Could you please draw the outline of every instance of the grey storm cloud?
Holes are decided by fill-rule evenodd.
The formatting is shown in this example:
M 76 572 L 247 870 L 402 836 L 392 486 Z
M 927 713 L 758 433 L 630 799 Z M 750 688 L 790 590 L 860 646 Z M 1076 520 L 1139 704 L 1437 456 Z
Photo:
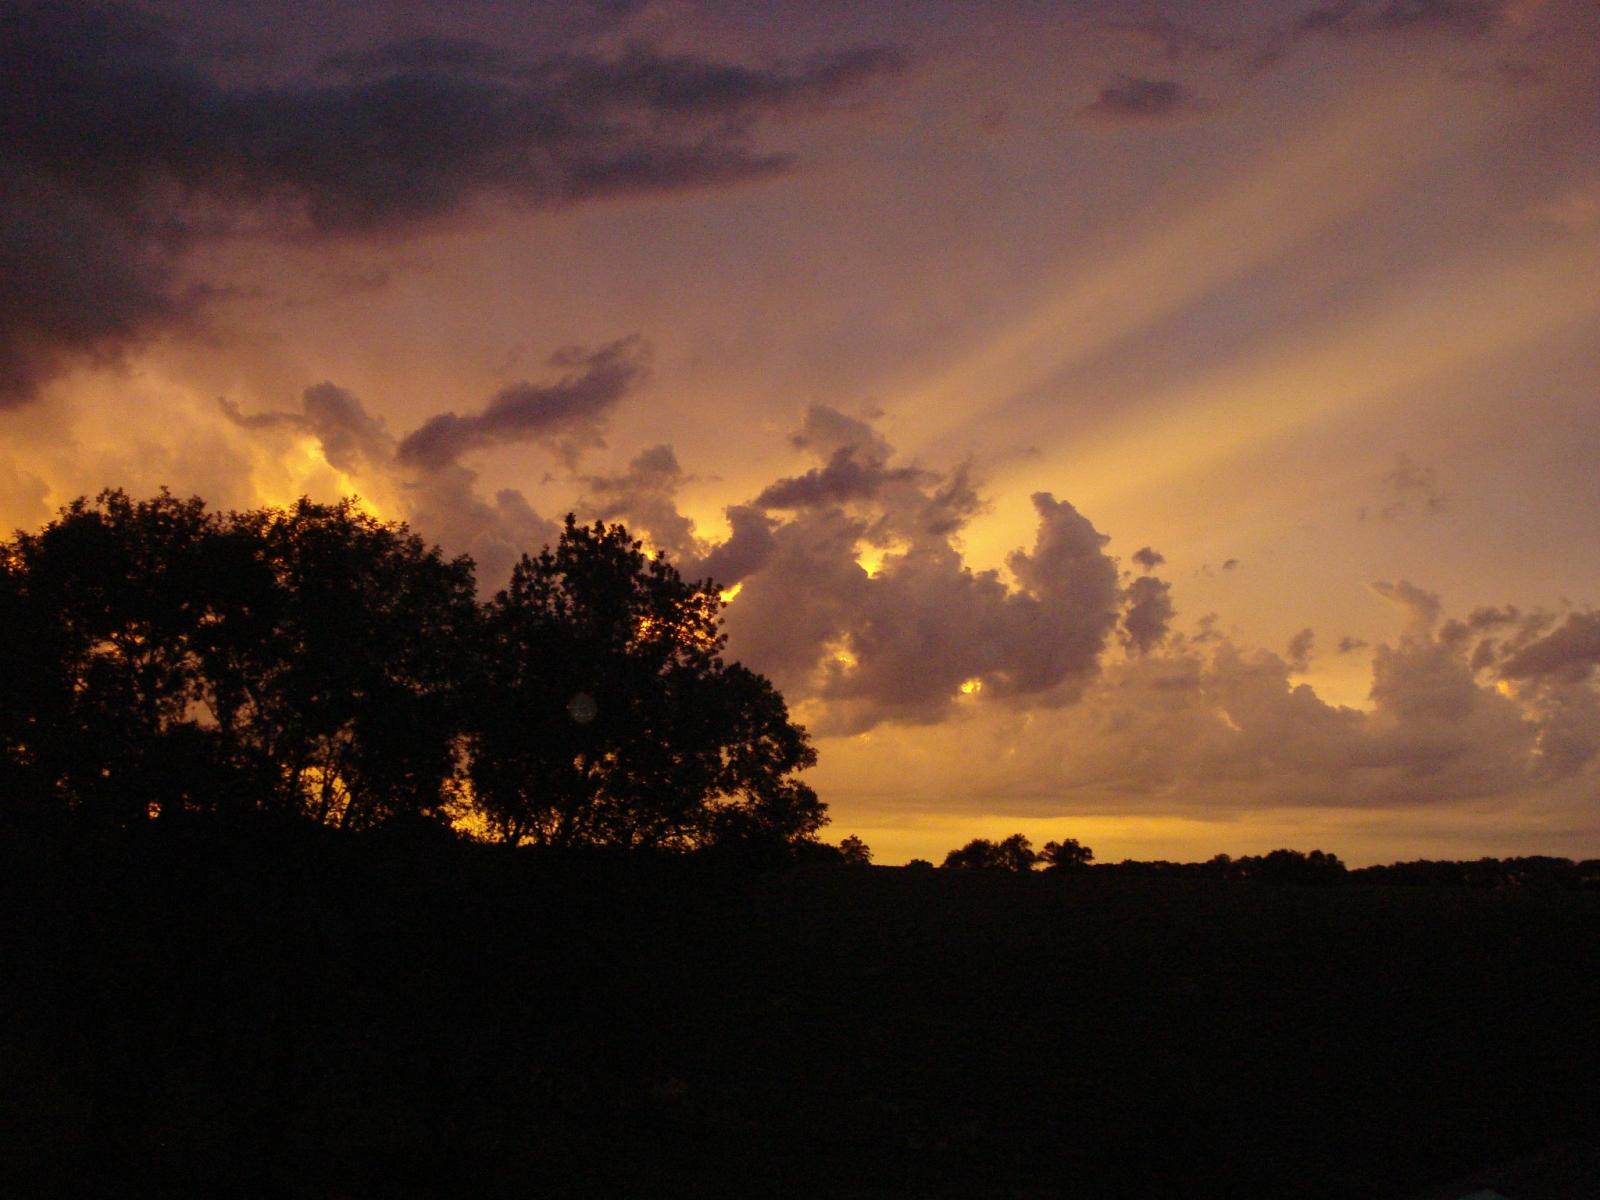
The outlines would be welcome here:
M 1115 81 L 1102 88 L 1096 99 L 1081 110 L 1084 115 L 1099 118 L 1136 121 L 1150 121 L 1203 111 L 1205 106 L 1188 86 L 1175 80 L 1120 76 Z
M 567 372 L 554 383 L 536 384 L 525 381 L 510 385 L 496 394 L 480 412 L 464 415 L 446 411 L 431 418 L 402 441 L 397 452 L 402 463 L 434 471 L 457 461 L 463 454 L 488 445 L 534 441 L 552 450 L 571 466 L 585 449 L 604 445 L 603 432 L 609 412 L 646 372 L 649 359 L 649 344 L 636 335 L 589 350 L 569 347 L 551 358 L 551 367 Z
M 762 121 L 821 110 L 845 93 L 901 70 L 902 55 L 888 47 L 856 47 L 795 66 L 753 67 L 638 47 L 607 57 L 574 45 L 544 46 L 517 53 L 452 38 L 422 38 L 338 55 L 312 77 L 280 82 L 229 83 L 221 61 L 184 48 L 180 28 L 124 6 L 47 2 L 11 9 L 0 17 L 0 77 L 7 80 L 6 104 L 0 107 L 0 261 L 8 280 L 27 280 L 0 304 L 0 406 L 24 403 L 68 358 L 108 354 L 193 308 L 197 296 L 176 290 L 177 267 L 187 246 L 243 222 L 284 235 L 357 236 L 455 216 L 483 195 L 548 207 L 608 196 L 721 185 L 787 170 L 792 160 L 754 144 Z

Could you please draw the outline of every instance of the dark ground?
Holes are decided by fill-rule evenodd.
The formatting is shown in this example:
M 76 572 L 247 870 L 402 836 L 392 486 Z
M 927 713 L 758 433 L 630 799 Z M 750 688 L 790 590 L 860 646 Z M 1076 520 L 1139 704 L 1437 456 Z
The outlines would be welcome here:
M 159 822 L 129 837 L 96 840 L 68 830 L 1 846 L 0 1193 L 339 1197 L 449 1191 L 482 1195 L 1212 1197 L 1400 1197 L 1600 1127 L 1600 892 L 1270 884 L 814 867 L 759 871 L 731 862 L 552 857 L 374 835 L 360 842 L 313 830 L 162 828 Z

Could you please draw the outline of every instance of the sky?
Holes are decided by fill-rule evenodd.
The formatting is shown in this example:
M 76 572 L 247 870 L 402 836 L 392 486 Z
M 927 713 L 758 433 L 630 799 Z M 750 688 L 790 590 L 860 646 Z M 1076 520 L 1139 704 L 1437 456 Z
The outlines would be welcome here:
M 725 588 L 728 654 L 771 676 L 815 739 L 832 837 L 860 834 L 883 863 L 932 858 L 974 836 L 1078 837 L 1103 861 L 1324 848 L 1352 863 L 1600 850 L 1600 10 L 1588 0 L 1302 0 L 1296 3 L 535 3 L 202 3 L 8 5 L 0 17 L 0 69 L 12 94 L 0 123 L 0 528 L 36 528 L 76 495 L 169 488 L 226 509 L 348 496 L 476 563 L 489 591 L 565 517 L 622 522 L 683 569 Z

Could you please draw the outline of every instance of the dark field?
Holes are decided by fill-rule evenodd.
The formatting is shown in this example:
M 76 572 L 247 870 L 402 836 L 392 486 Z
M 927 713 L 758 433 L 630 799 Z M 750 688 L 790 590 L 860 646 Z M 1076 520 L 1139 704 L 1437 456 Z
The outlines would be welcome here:
M 232 831 L 155 824 L 131 837 L 95 843 L 65 834 L 4 849 L 4 1023 L 0 1030 L 1 1192 L 11 1195 L 157 1191 L 175 1195 L 349 1196 L 448 1191 L 493 1195 L 1009 1196 L 1405 1196 L 1483 1165 L 1596 1129 L 1599 893 L 1575 890 L 1277 886 L 1239 882 L 823 867 L 760 870 L 731 860 L 552 858 L 428 840 L 341 838 L 321 830 Z

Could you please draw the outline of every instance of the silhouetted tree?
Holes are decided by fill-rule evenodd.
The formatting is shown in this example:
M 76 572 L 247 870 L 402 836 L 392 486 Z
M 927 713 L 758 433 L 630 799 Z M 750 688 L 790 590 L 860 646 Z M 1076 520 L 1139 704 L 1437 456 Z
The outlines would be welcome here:
M 872 853 L 868 845 L 858 835 L 849 835 L 842 840 L 839 847 L 843 863 L 850 866 L 865 866 L 871 863 Z
M 369 826 L 398 813 L 438 810 L 448 797 L 456 766 L 456 702 L 477 623 L 470 561 L 446 562 L 405 529 L 367 517 L 350 502 L 224 514 L 207 513 L 202 501 L 161 495 L 138 503 L 111 491 L 69 505 L 38 534 L 22 534 L 0 551 L 0 603 L 7 668 L 0 738 L 8 777 L 22 793 L 120 824 L 160 813 L 240 807 L 279 807 L 350 827 Z
M 1306 853 L 1290 849 L 1277 849 L 1264 856 L 1247 856 L 1235 859 L 1228 865 L 1229 877 L 1276 883 L 1325 884 L 1345 882 L 1346 868 L 1336 855 L 1316 850 Z
M 217 716 L 227 738 L 255 760 L 270 763 L 277 802 L 325 823 L 363 829 L 403 813 L 438 813 L 449 803 L 457 770 L 459 703 L 479 625 L 471 561 L 445 559 L 402 525 L 380 522 L 347 500 L 322 506 L 303 499 L 286 511 L 264 510 L 237 519 L 253 536 L 270 576 L 270 619 L 241 628 L 216 655 Z
M 769 681 L 736 663 L 723 663 L 719 589 L 710 581 L 687 583 L 662 555 L 650 559 L 620 525 L 584 527 L 570 517 L 557 545 L 516 564 L 508 587 L 487 605 L 482 666 L 470 717 L 471 777 L 474 796 L 500 837 L 556 845 L 587 843 L 683 848 L 733 842 L 781 845 L 811 837 L 825 820 L 823 805 L 794 775 L 815 762 L 815 752 Z
M 1075 839 L 1068 839 L 1062 842 L 1052 841 L 1046 843 L 1038 857 L 1051 869 L 1058 870 L 1078 869 L 1086 866 L 1094 859 L 1094 852 L 1090 847 L 1082 845 Z
M 0 739 L 11 783 L 20 793 L 116 823 L 143 817 L 172 792 L 203 785 L 218 748 L 194 710 L 203 690 L 195 644 L 202 628 L 219 618 L 208 589 L 208 549 L 218 524 L 198 500 L 180 501 L 167 493 L 136 503 L 117 490 L 89 501 L 78 499 L 37 534 L 22 533 L 0 551 L 4 583 L 4 694 L 0 696 Z
M 961 848 L 950 851 L 941 865 L 945 868 L 1003 870 L 1022 873 L 1030 872 L 1040 856 L 1033 850 L 1030 840 L 1018 832 L 997 843 L 983 838 L 974 839 Z

